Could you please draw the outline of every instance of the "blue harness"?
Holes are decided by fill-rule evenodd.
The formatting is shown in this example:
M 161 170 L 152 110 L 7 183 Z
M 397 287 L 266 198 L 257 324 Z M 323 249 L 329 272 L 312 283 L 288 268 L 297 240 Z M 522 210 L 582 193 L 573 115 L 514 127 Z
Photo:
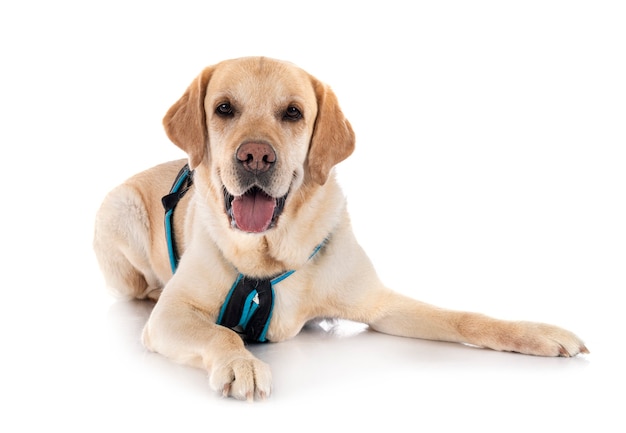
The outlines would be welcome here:
M 240 334 L 246 340 L 252 342 L 267 342 L 266 334 L 271 320 L 274 303 L 274 287 L 296 271 L 290 270 L 273 278 L 261 279 L 252 278 L 239 273 L 228 294 L 222 306 L 216 323 L 229 328 Z M 162 197 L 162 202 L 165 209 L 165 228 L 168 251 L 172 273 L 175 274 L 180 258 L 176 247 L 173 226 L 173 212 L 178 203 L 193 184 L 193 173 L 186 164 L 179 172 L 168 195 Z M 309 257 L 310 259 L 317 254 L 327 240 L 325 240 L 317 246 Z

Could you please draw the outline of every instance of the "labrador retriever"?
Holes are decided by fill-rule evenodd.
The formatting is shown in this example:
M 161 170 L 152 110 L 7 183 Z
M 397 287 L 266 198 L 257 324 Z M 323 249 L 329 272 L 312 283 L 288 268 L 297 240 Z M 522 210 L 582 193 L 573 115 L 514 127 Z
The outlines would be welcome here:
M 204 69 L 166 114 L 163 124 L 171 141 L 187 153 L 188 159 L 162 164 L 132 177 L 107 195 L 96 217 L 94 248 L 107 284 L 125 297 L 157 300 L 142 334 L 144 346 L 173 360 L 207 370 L 211 387 L 225 396 L 251 400 L 271 395 L 271 369 L 245 348 L 248 341 L 277 342 L 294 337 L 308 321 L 317 318 L 339 318 L 366 323 L 371 329 L 399 336 L 463 343 L 503 351 L 544 356 L 572 356 L 589 351 L 576 335 L 558 327 L 541 323 L 498 320 L 481 314 L 443 309 L 395 293 L 381 282 L 367 256 L 353 235 L 344 197 L 335 178 L 333 167 L 353 153 L 356 138 L 331 88 L 291 63 L 260 57 L 227 60 Z

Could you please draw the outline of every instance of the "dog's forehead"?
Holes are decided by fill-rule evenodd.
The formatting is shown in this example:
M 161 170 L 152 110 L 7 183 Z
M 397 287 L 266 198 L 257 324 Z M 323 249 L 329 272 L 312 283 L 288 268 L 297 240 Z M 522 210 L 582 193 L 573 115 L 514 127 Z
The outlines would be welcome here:
M 314 100 L 315 96 L 310 76 L 306 72 L 294 65 L 286 62 L 265 58 L 244 58 L 223 62 L 217 65 L 211 78 L 207 89 L 209 94 L 228 94 L 238 98 L 266 98 L 271 95 L 281 98 L 291 98 L 298 97 L 308 100 Z

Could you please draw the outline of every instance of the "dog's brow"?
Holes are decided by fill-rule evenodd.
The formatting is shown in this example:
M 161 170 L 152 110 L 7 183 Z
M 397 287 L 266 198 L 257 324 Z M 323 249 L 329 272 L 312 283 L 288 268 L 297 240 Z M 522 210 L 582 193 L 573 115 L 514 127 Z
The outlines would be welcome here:
M 212 93 L 207 95 L 208 99 L 209 99 L 214 102 L 223 100 L 236 101 L 237 99 L 232 91 L 228 90 L 224 90 L 215 92 Z

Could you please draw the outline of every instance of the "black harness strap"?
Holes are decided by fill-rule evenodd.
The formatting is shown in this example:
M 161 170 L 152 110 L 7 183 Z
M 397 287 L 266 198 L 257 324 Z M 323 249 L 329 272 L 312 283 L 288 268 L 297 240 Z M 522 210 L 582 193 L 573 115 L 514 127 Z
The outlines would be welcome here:
M 272 279 L 255 279 L 239 274 L 222 306 L 217 324 L 230 328 L 241 335 L 246 341 L 257 342 L 266 342 L 266 335 L 272 314 L 274 302 L 274 289 Z
M 173 226 L 173 212 L 178 203 L 193 184 L 193 172 L 186 163 L 179 172 L 173 184 L 169 194 L 163 197 L 162 201 L 165 211 L 165 225 L 166 237 L 172 273 L 175 273 L 180 257 L 176 245 Z

